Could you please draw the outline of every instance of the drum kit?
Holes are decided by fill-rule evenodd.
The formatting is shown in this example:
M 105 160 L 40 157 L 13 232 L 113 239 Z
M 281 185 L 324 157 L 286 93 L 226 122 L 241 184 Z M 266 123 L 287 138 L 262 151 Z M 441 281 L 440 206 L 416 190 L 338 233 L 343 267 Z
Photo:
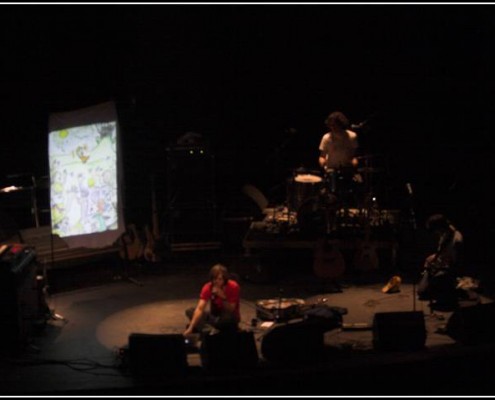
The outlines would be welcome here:
M 296 215 L 297 223 L 301 231 L 323 234 L 332 234 L 343 228 L 360 228 L 368 223 L 372 215 L 371 210 L 377 207 L 374 191 L 373 176 L 383 170 L 372 165 L 374 155 L 358 157 L 363 166 L 358 168 L 346 167 L 326 170 L 322 172 L 301 168 L 293 170 L 291 175 L 287 180 L 287 209 Z

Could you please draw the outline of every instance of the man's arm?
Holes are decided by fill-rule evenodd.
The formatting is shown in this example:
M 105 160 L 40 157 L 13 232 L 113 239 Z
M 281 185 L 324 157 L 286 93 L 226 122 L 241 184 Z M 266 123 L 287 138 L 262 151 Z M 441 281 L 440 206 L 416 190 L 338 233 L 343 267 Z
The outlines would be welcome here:
M 188 327 L 184 332 L 183 335 L 188 335 L 192 333 L 194 328 L 195 327 L 202 316 L 204 312 L 207 302 L 206 300 L 200 299 L 196 307 Z
M 320 150 L 320 154 L 318 160 L 319 164 L 321 168 L 324 168 L 326 164 L 327 156 L 325 152 L 321 151 Z

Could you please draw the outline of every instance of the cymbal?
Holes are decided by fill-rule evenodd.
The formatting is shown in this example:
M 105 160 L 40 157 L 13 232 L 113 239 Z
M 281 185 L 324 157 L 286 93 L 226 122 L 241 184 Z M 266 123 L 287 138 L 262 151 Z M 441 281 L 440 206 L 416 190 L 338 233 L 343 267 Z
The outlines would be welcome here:
M 29 189 L 33 188 L 32 187 L 26 188 L 27 187 L 18 186 L 10 185 L 12 186 L 5 187 L 0 189 L 0 193 L 4 193 L 15 192 L 24 190 Z

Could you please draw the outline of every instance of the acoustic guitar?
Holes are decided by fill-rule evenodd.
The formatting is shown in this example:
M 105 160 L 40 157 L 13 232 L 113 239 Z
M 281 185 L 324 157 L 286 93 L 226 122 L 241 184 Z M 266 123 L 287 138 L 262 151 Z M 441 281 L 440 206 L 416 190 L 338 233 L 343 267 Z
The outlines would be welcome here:
M 354 265 L 357 270 L 364 271 L 369 271 L 378 269 L 379 265 L 379 259 L 376 251 L 376 247 L 370 242 L 368 236 L 359 245 L 354 258 Z
M 121 237 L 120 240 L 121 247 L 120 252 L 120 256 L 127 261 L 133 261 L 142 257 L 143 255 L 144 247 L 136 228 L 135 224 L 129 224 L 127 229 Z
M 335 244 L 330 242 L 327 238 L 320 238 L 316 244 L 314 252 L 313 269 L 316 276 L 322 279 L 335 280 L 343 276 L 346 268 L 345 264 L 345 260 L 343 255 Z

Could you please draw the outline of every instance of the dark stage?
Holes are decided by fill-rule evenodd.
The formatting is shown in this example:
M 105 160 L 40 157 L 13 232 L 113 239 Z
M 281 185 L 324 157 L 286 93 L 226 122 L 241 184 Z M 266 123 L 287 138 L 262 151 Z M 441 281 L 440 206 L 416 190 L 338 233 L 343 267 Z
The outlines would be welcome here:
M 414 272 L 403 270 L 400 291 L 383 294 L 382 289 L 391 275 L 386 269 L 362 273 L 349 270 L 341 280 L 342 288 L 339 293 L 313 274 L 311 256 L 294 253 L 290 256 L 248 257 L 212 251 L 178 255 L 156 263 L 139 262 L 127 267 L 112 256 L 93 262 L 53 270 L 47 275 L 48 291 L 47 301 L 53 315 L 43 323 L 29 321 L 28 335 L 23 338 L 20 353 L 2 356 L 2 393 L 13 395 L 263 395 L 462 395 L 491 394 L 490 368 L 495 350 L 491 340 L 493 311 L 490 288 L 484 286 L 477 300 L 462 300 L 458 310 L 431 310 L 428 301 L 415 300 Z M 196 304 L 199 290 L 211 265 L 219 261 L 225 263 L 241 284 L 241 330 L 253 334 L 257 360 L 245 355 L 240 365 L 224 369 L 216 364 L 206 364 L 200 351 L 201 338 L 196 335 L 190 338 L 199 340 L 187 349 L 187 365 L 185 370 L 173 351 L 149 341 L 143 341 L 132 359 L 128 354 L 130 334 L 182 334 L 187 323 L 185 309 Z M 323 344 L 321 348 L 316 345 L 318 338 L 306 327 L 296 334 L 281 329 L 295 326 L 307 317 L 287 307 L 277 323 L 273 317 L 273 308 L 261 307 L 265 300 L 303 305 L 310 310 L 322 303 L 331 309 L 346 309 L 340 325 L 334 325 L 332 318 L 322 334 Z M 480 316 L 449 326 L 453 314 L 478 303 L 486 307 Z M 2 347 L 3 354 L 16 348 L 16 340 L 9 343 L 5 340 Z M 475 341 L 484 338 L 485 343 L 467 342 L 462 333 L 472 332 Z M 220 359 L 226 356 L 223 349 L 212 347 L 205 354 L 219 354 Z M 4 322 L 4 332 L 12 328 Z M 159 354 L 159 362 L 149 351 Z M 376 315 L 387 317 L 375 322 Z M 423 326 L 426 337 L 421 338 Z
M 492 239 L 495 233 L 492 183 L 494 144 L 493 81 L 494 8 L 482 5 L 404 5 L 327 4 L 63 5 L 1 5 L 2 87 L 0 166 L 0 244 L 21 246 L 1 248 L 3 326 L 10 336 L 4 342 L 0 381 L 0 394 L 231 395 L 491 395 L 491 372 L 495 349 L 490 337 L 495 279 Z M 222 261 L 241 282 L 243 339 L 256 346 L 236 371 L 208 370 L 197 336 L 187 348 L 187 362 L 173 360 L 159 377 L 140 377 L 132 369 L 128 339 L 131 334 L 165 334 L 171 341 L 179 338 L 186 325 L 185 309 L 194 305 L 211 266 Z M 462 275 L 478 283 L 475 291 L 448 310 L 436 310 L 415 295 L 423 261 L 438 245 L 425 226 L 430 215 L 443 213 L 464 236 Z M 320 140 L 327 130 L 326 119 L 332 111 L 343 111 L 357 137 L 355 185 L 339 168 L 323 171 L 318 160 Z M 111 107 L 115 118 L 99 120 L 88 147 L 75 143 L 86 124 L 52 126 L 53 118 L 102 106 Z M 59 229 L 65 223 L 82 231 L 89 226 L 117 233 L 115 242 L 99 246 L 74 246 L 53 230 L 51 223 Z M 284 334 L 307 320 L 310 310 L 326 313 L 317 323 L 339 323 L 319 335 L 310 329 Z M 294 315 L 272 318 L 262 322 L 260 304 L 280 304 L 286 298 Z M 329 271 L 320 264 L 321 239 L 341 252 Z M 147 339 L 137 354 L 147 366 L 155 349 Z M 394 275 L 402 279 L 399 292 L 383 293 L 382 289 Z M 384 350 L 383 340 L 418 348 Z M 345 310 L 341 322 L 328 317 L 336 309 Z M 67 209 L 56 207 L 65 195 L 70 199 Z M 263 339 L 271 336 L 272 344 L 263 352 Z M 169 359 L 181 345 L 157 358 Z M 45 297 L 51 311 L 48 316 L 42 310 Z M 60 158 L 48 159 L 54 148 Z

